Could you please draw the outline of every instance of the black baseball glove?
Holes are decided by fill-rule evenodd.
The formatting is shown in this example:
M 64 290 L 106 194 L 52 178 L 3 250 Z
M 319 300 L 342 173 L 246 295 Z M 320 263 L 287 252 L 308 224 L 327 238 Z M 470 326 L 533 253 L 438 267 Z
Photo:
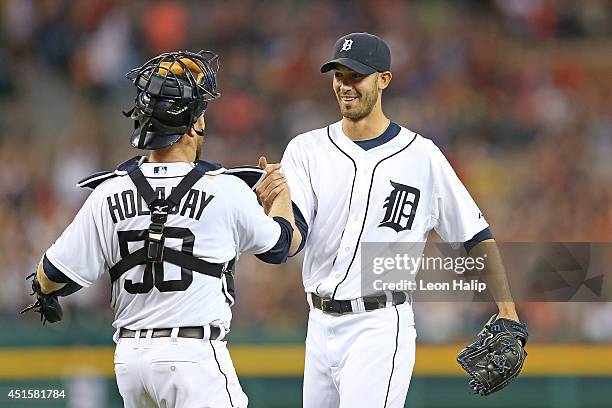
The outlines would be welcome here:
M 36 295 L 37 301 L 21 311 L 23 313 L 33 309 L 37 312 L 41 314 L 41 321 L 43 325 L 48 321 L 52 323 L 62 320 L 63 315 L 62 308 L 58 300 L 58 295 L 55 291 L 49 294 L 45 294 L 42 292 L 40 284 L 35 273 L 31 273 L 26 279 L 32 278 L 32 289 L 33 291 L 31 295 Z
M 475 394 L 486 395 L 496 392 L 505 387 L 514 378 L 519 374 L 523 366 L 527 353 L 524 348 L 528 338 L 527 328 L 524 324 L 505 318 L 497 318 L 494 314 L 479 334 L 479 339 L 464 349 L 458 354 L 457 361 L 472 378 L 469 384 Z

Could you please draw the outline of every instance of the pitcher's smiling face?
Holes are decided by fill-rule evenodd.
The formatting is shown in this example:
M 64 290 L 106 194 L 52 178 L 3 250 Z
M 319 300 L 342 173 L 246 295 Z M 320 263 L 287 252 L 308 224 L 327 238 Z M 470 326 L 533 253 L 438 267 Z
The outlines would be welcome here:
M 344 117 L 353 121 L 357 121 L 368 116 L 376 104 L 379 96 L 378 81 L 379 72 L 368 75 L 364 75 L 342 66 L 337 66 L 334 71 L 333 88 L 337 98 L 341 112 Z

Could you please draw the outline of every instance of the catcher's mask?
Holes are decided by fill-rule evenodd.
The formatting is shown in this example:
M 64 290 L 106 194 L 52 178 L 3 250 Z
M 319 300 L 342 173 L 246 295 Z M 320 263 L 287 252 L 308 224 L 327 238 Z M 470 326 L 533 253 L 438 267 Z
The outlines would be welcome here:
M 150 60 L 138 68 L 133 69 L 125 75 L 137 86 L 137 94 L 134 107 L 123 115 L 135 120 L 135 129 L 131 138 L 132 146 L 140 149 L 153 150 L 170 146 L 175 143 L 188 131 L 207 108 L 208 102 L 221 96 L 217 90 L 216 77 L 219 67 L 219 57 L 211 51 L 201 51 L 197 53 L 180 51 L 178 52 L 164 53 Z M 200 131 L 196 131 L 200 135 L 204 134 Z

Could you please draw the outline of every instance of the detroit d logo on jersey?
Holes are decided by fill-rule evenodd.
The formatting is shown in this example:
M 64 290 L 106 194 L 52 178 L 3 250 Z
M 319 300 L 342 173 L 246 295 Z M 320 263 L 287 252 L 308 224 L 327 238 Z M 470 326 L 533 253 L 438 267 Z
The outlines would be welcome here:
M 398 232 L 411 229 L 415 217 L 416 211 L 420 197 L 420 191 L 416 188 L 390 181 L 393 190 L 385 200 L 383 207 L 387 209 L 383 219 L 378 227 L 388 227 Z

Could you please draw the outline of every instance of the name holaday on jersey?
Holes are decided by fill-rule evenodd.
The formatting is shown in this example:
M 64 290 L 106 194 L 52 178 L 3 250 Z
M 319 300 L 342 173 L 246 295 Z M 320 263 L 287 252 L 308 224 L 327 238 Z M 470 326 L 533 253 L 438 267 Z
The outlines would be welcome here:
M 122 221 L 128 218 L 145 215 L 151 215 L 143 198 L 135 191 L 130 188 L 119 193 L 106 197 L 109 211 L 112 219 L 115 224 L 120 220 Z M 197 220 L 199 220 L 204 210 L 212 200 L 214 196 L 203 191 L 194 189 L 190 189 L 183 200 L 181 204 L 170 209 L 169 214 L 179 214 Z M 164 199 L 166 195 L 165 187 L 158 187 L 154 189 L 158 198 Z

